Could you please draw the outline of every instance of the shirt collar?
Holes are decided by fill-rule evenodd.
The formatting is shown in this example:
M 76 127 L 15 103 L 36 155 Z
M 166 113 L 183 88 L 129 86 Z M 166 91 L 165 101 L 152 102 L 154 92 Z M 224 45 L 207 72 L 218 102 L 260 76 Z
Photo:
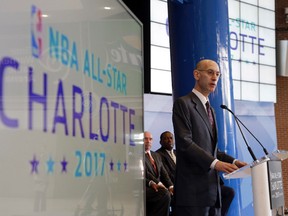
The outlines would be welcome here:
M 210 100 L 203 95 L 197 90 L 194 88 L 193 88 L 192 92 L 199 98 L 205 109 L 206 111 L 206 105 L 205 105 L 207 101 L 208 101 Z

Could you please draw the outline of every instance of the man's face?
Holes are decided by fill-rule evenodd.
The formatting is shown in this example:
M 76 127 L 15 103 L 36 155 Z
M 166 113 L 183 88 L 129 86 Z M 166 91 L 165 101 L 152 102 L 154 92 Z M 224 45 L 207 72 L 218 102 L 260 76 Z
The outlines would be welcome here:
M 144 143 L 145 151 L 150 151 L 150 150 L 152 146 L 152 140 L 153 142 L 152 134 L 148 132 L 144 132 Z
M 218 64 L 212 61 L 207 61 L 209 62 L 205 62 L 202 67 L 194 71 L 194 76 L 197 81 L 197 90 L 201 92 L 204 96 L 208 96 L 211 93 L 215 91 L 217 84 L 221 74 L 220 75 Z
M 172 150 L 174 146 L 174 143 L 173 134 L 168 132 L 166 133 L 164 133 L 161 140 L 160 139 L 160 144 L 166 149 L 170 151 Z

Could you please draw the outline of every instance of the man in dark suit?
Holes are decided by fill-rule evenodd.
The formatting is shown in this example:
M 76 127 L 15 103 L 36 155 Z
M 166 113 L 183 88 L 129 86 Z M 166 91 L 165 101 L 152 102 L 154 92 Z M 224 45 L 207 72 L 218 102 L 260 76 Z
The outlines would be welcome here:
M 145 159 L 145 168 L 146 190 L 146 216 L 169 216 L 169 211 L 171 196 L 173 193 L 173 184 L 170 179 L 168 174 L 164 167 L 160 156 L 156 152 L 152 152 L 151 150 L 153 138 L 151 133 L 146 131 L 144 134 Z
M 160 136 L 160 142 L 161 146 L 156 152 L 161 156 L 163 164 L 172 182 L 174 182 L 175 178 L 176 160 L 176 151 L 173 149 L 174 145 L 174 141 L 173 134 L 169 131 L 164 131 Z M 175 210 L 174 206 L 175 204 L 174 200 L 174 198 L 172 195 L 171 200 L 171 209 L 170 216 L 175 216 Z
M 202 60 L 197 64 L 193 74 L 196 82 L 192 92 L 185 96 L 179 98 L 174 102 L 172 115 L 176 145 L 177 158 L 175 180 L 175 189 L 176 211 L 176 215 L 195 216 L 208 216 L 210 208 L 215 208 L 215 215 L 221 216 L 221 196 L 220 181 L 218 171 L 229 173 L 234 171 L 241 167 L 246 165 L 246 163 L 238 160 L 218 150 L 217 143 L 217 128 L 214 110 L 210 107 L 208 95 L 214 91 L 221 74 L 217 62 L 210 60 Z
M 173 149 L 174 145 L 174 140 L 172 132 L 166 131 L 160 135 L 160 142 L 161 146 L 156 152 L 161 156 L 163 164 L 172 182 L 174 182 L 175 177 L 176 161 L 176 151 Z

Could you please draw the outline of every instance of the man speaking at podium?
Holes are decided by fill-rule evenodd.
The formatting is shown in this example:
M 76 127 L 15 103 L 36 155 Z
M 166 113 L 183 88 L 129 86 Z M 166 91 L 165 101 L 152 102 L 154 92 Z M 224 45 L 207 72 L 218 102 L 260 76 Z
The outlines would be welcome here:
M 174 102 L 173 109 L 173 122 L 177 157 L 175 181 L 174 189 L 176 204 L 176 215 L 195 216 L 208 216 L 210 208 L 215 208 L 215 214 L 212 216 L 221 216 L 221 198 L 220 181 L 218 171 L 229 173 L 234 171 L 246 165 L 246 163 L 238 160 L 218 150 L 217 143 L 217 129 L 215 113 L 213 109 L 210 105 L 208 96 L 216 89 L 217 83 L 221 75 L 218 64 L 214 61 L 206 59 L 199 62 L 193 72 L 194 78 L 196 82 L 192 92 L 185 96 L 179 98 Z

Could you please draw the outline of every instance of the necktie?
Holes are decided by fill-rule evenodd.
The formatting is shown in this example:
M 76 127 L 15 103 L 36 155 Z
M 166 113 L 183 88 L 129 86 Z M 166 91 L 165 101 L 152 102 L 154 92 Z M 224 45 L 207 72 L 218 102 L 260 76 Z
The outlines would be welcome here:
M 157 169 L 157 168 L 156 164 L 154 160 L 149 152 L 146 153 L 154 170 L 156 174 L 158 174 Z
M 171 157 L 175 164 L 176 164 L 176 157 L 173 152 L 173 150 L 172 150 L 170 151 L 169 152 L 169 153 Z
M 211 125 L 213 130 L 213 135 L 215 135 L 215 127 L 214 120 L 212 114 L 211 108 L 209 102 L 207 101 L 205 105 L 206 105 L 207 114 Z

